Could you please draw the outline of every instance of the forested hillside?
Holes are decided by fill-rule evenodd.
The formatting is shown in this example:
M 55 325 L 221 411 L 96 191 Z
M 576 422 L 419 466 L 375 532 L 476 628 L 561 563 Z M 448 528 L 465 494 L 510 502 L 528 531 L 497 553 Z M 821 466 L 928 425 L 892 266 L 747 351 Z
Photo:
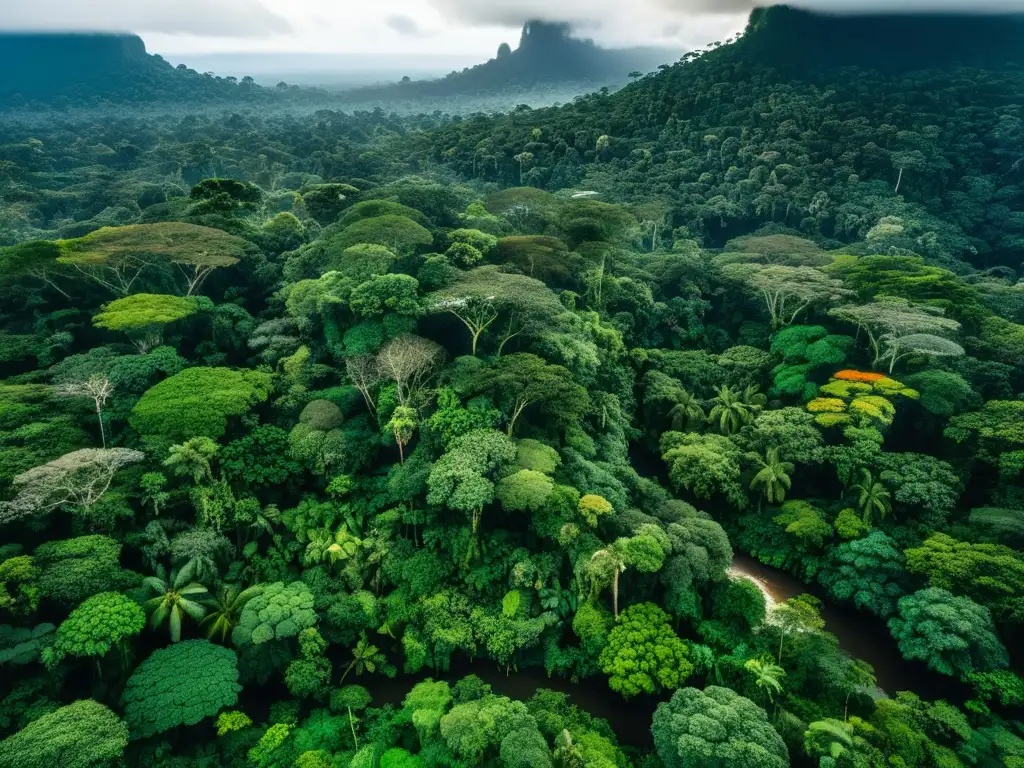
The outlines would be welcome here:
M 868 68 L 830 47 L 842 70 L 811 47 L 803 64 L 772 58 L 786 32 L 842 24 L 772 8 L 754 14 L 747 35 L 610 95 L 594 95 L 557 110 L 518 110 L 502 118 L 245 111 L 52 118 L 4 114 L 0 134 L 0 768 L 475 768 L 1021 768 L 1024 764 L 1020 641 L 1024 628 L 1024 312 L 1020 157 L 1023 74 L 1006 60 Z M 919 48 L 943 35 L 918 18 Z
M 951 267 L 961 260 L 978 267 L 1019 266 L 1024 246 L 1024 122 L 1024 72 L 1020 69 L 1022 24 L 1017 18 L 914 18 L 912 36 L 902 17 L 835 20 L 781 8 L 757 11 L 739 42 L 687 55 L 684 62 L 611 95 L 594 95 L 563 109 L 514 113 L 506 118 L 466 120 L 438 133 L 434 140 L 436 158 L 466 178 L 511 185 L 526 184 L 552 190 L 578 188 L 600 192 L 610 200 L 650 202 L 647 220 L 659 222 L 666 239 L 677 228 L 713 247 L 763 226 L 788 228 L 809 236 L 851 242 L 863 239 L 883 216 L 901 217 L 907 239 L 898 244 Z M 907 38 L 907 47 L 882 43 Z
M 24 109 L 110 106 L 116 104 L 161 102 L 166 106 L 179 102 L 189 102 L 194 106 L 206 103 L 265 103 L 272 93 L 256 86 L 249 80 L 243 83 L 205 76 L 185 68 L 176 69 L 160 57 L 149 54 L 142 39 L 134 35 L 26 34 L 0 33 L 0 109 Z

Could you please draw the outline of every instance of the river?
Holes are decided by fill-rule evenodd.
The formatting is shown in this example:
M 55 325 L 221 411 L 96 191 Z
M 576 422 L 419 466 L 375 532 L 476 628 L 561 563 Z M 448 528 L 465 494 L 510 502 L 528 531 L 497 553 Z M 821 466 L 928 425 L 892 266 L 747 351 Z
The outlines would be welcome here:
M 657 703 L 667 697 L 641 696 L 626 702 L 608 688 L 604 677 L 589 678 L 576 684 L 565 678 L 548 678 L 540 668 L 523 668 L 508 676 L 491 661 L 480 659 L 470 662 L 456 654 L 449 672 L 433 677 L 453 682 L 469 674 L 475 674 L 492 686 L 494 692 L 520 700 L 529 699 L 539 687 L 571 694 L 571 701 L 594 716 L 607 719 L 624 745 L 642 748 L 651 747 L 650 724 Z M 822 614 L 828 631 L 837 636 L 841 648 L 853 656 L 869 663 L 874 667 L 879 687 L 885 691 L 914 690 L 936 698 L 948 693 L 948 680 L 940 679 L 921 665 L 904 661 L 884 623 L 880 620 L 823 600 Z M 751 578 L 765 594 L 769 604 L 781 602 L 798 594 L 809 593 L 822 597 L 818 589 L 806 585 L 787 573 L 763 564 L 744 554 L 737 553 L 730 572 Z M 399 706 L 412 686 L 432 675 L 423 674 L 415 676 L 400 676 L 394 679 L 372 677 L 360 679 L 359 683 L 367 686 L 377 706 L 388 703 Z
M 825 629 L 837 637 L 840 647 L 852 656 L 869 663 L 875 670 L 878 687 L 890 695 L 903 690 L 912 690 L 928 698 L 950 697 L 952 680 L 932 672 L 919 662 L 908 662 L 902 656 L 884 621 L 876 617 L 856 611 L 851 607 L 831 602 L 820 587 L 806 585 L 795 577 L 781 570 L 762 564 L 744 553 L 736 553 L 730 573 L 749 577 L 764 593 L 769 604 L 781 602 L 800 594 L 811 594 L 822 600 L 821 615 L 825 622 Z
M 353 681 L 366 687 L 373 697 L 373 707 L 389 703 L 400 707 L 406 695 L 415 684 L 427 678 L 443 680 L 453 683 L 470 674 L 474 674 L 492 687 L 493 692 L 517 700 L 526 701 L 542 688 L 569 694 L 570 701 L 593 716 L 608 720 L 621 745 L 645 749 L 653 746 L 650 728 L 654 712 L 659 702 L 668 698 L 668 694 L 661 698 L 648 695 L 639 696 L 627 702 L 609 688 L 604 676 L 591 677 L 574 684 L 569 678 L 556 677 L 548 678 L 542 668 L 528 667 L 507 674 L 492 661 L 485 659 L 477 659 L 471 662 L 458 655 L 452 658 L 450 671 L 440 674 L 424 673 L 413 676 L 403 675 L 390 679 L 379 676 L 359 678 Z
M 530 699 L 539 687 L 570 694 L 572 702 L 596 717 L 607 719 L 623 745 L 643 749 L 652 747 L 650 725 L 656 705 L 672 693 L 667 691 L 663 697 L 641 696 L 626 702 L 608 688 L 605 678 L 599 676 L 574 683 L 565 678 L 548 678 L 540 668 L 523 668 L 508 675 L 490 660 L 478 659 L 472 662 L 456 654 L 449 672 L 437 675 L 425 672 L 417 675 L 401 675 L 393 679 L 376 676 L 369 676 L 351 680 L 367 687 L 373 697 L 375 706 L 386 704 L 400 706 L 407 693 L 417 683 L 429 677 L 453 682 L 473 673 L 492 686 L 494 692 L 518 700 Z M 883 621 L 825 600 L 820 588 L 806 585 L 787 573 L 763 564 L 744 554 L 737 553 L 729 573 L 750 578 L 764 593 L 769 604 L 778 603 L 799 594 L 809 593 L 823 599 L 822 614 L 827 630 L 837 637 L 840 647 L 852 656 L 870 663 L 875 671 L 879 688 L 891 695 L 899 690 L 913 690 L 928 698 L 951 697 L 951 680 L 928 671 L 922 664 L 904 661 Z

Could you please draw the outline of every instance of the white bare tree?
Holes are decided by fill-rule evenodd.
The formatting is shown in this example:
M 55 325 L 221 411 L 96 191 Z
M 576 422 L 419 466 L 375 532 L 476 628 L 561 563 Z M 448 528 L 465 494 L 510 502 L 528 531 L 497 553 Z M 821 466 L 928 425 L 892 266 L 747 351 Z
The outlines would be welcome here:
M 421 392 L 442 362 L 445 354 L 443 347 L 430 340 L 412 335 L 404 335 L 387 343 L 378 354 L 377 361 L 381 375 L 396 383 L 399 405 L 405 407 L 412 405 L 415 398 Z
M 114 385 L 103 375 L 97 374 L 84 381 L 68 381 L 57 386 L 56 392 L 59 396 L 68 397 L 87 397 L 93 399 L 101 432 L 102 447 L 106 449 L 105 438 L 105 430 L 102 409 L 115 391 Z
M 92 449 L 74 451 L 16 476 L 12 482 L 17 494 L 12 501 L 0 503 L 0 524 L 14 521 L 34 514 L 44 514 L 65 505 L 79 508 L 86 516 L 108 489 L 118 471 L 124 467 L 145 460 L 145 453 L 125 448 Z
M 372 416 L 376 414 L 376 403 L 373 396 L 373 389 L 381 380 L 381 371 L 377 359 L 371 355 L 363 355 L 359 356 L 346 358 L 346 371 L 353 385 L 361 392 Z
M 959 357 L 965 354 L 965 349 L 953 341 L 931 334 L 912 334 L 898 337 L 886 335 L 882 337 L 881 341 L 886 348 L 886 352 L 882 357 L 882 361 L 889 360 L 889 374 L 893 372 L 897 361 L 910 355 L 915 355 L 935 357 Z

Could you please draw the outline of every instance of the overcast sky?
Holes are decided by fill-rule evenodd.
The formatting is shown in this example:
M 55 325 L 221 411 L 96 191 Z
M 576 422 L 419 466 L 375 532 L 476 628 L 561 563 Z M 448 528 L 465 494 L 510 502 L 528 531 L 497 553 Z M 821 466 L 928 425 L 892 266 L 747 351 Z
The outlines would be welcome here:
M 516 45 L 520 25 L 530 17 L 571 22 L 581 34 L 612 46 L 647 44 L 692 48 L 741 30 L 747 13 L 762 0 L 0 0 L 0 29 L 132 31 L 142 35 L 152 53 L 259 51 L 492 55 L 501 41 Z M 1007 9 L 1024 10 L 1024 0 L 795 0 L 792 4 L 831 10 L 951 10 Z

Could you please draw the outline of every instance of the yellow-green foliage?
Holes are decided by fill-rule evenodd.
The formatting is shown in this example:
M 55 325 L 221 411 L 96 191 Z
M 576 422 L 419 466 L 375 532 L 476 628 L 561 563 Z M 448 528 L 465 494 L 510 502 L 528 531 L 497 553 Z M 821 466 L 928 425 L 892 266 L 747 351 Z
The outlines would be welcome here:
M 175 321 L 187 318 L 198 311 L 197 302 L 193 299 L 169 295 L 140 293 L 110 302 L 93 319 L 93 326 L 110 330 L 127 332 L 162 326 Z
M 217 719 L 216 724 L 218 736 L 223 736 L 228 733 L 243 730 L 251 726 L 254 722 L 244 712 L 238 711 L 229 711 L 220 713 Z
M 606 515 L 610 514 L 614 511 L 612 505 L 600 495 L 592 494 L 587 494 L 582 497 L 579 502 L 577 508 L 580 515 L 591 527 L 596 527 L 599 518 Z
M 827 384 L 820 387 L 819 392 L 834 398 L 848 399 L 861 394 L 872 392 L 872 385 L 862 382 L 843 381 L 833 379 Z
M 807 404 L 808 411 L 815 413 L 844 413 L 848 405 L 843 400 L 836 398 L 816 398 Z
M 249 750 L 248 757 L 251 763 L 261 768 L 275 764 L 273 754 L 287 739 L 292 728 L 290 724 L 278 723 L 269 728 L 259 741 L 256 746 Z
M 896 410 L 892 403 L 880 396 L 870 395 L 856 398 L 850 404 L 850 409 L 887 425 L 891 424 L 895 416 Z
M 905 386 L 900 382 L 885 376 L 844 371 L 840 373 L 827 384 L 820 387 L 819 394 L 826 395 L 810 401 L 807 405 L 808 411 L 816 415 L 816 421 L 820 426 L 828 428 L 852 422 L 867 426 L 888 426 L 892 424 L 897 410 L 889 398 L 899 396 L 919 400 L 919 392 Z

